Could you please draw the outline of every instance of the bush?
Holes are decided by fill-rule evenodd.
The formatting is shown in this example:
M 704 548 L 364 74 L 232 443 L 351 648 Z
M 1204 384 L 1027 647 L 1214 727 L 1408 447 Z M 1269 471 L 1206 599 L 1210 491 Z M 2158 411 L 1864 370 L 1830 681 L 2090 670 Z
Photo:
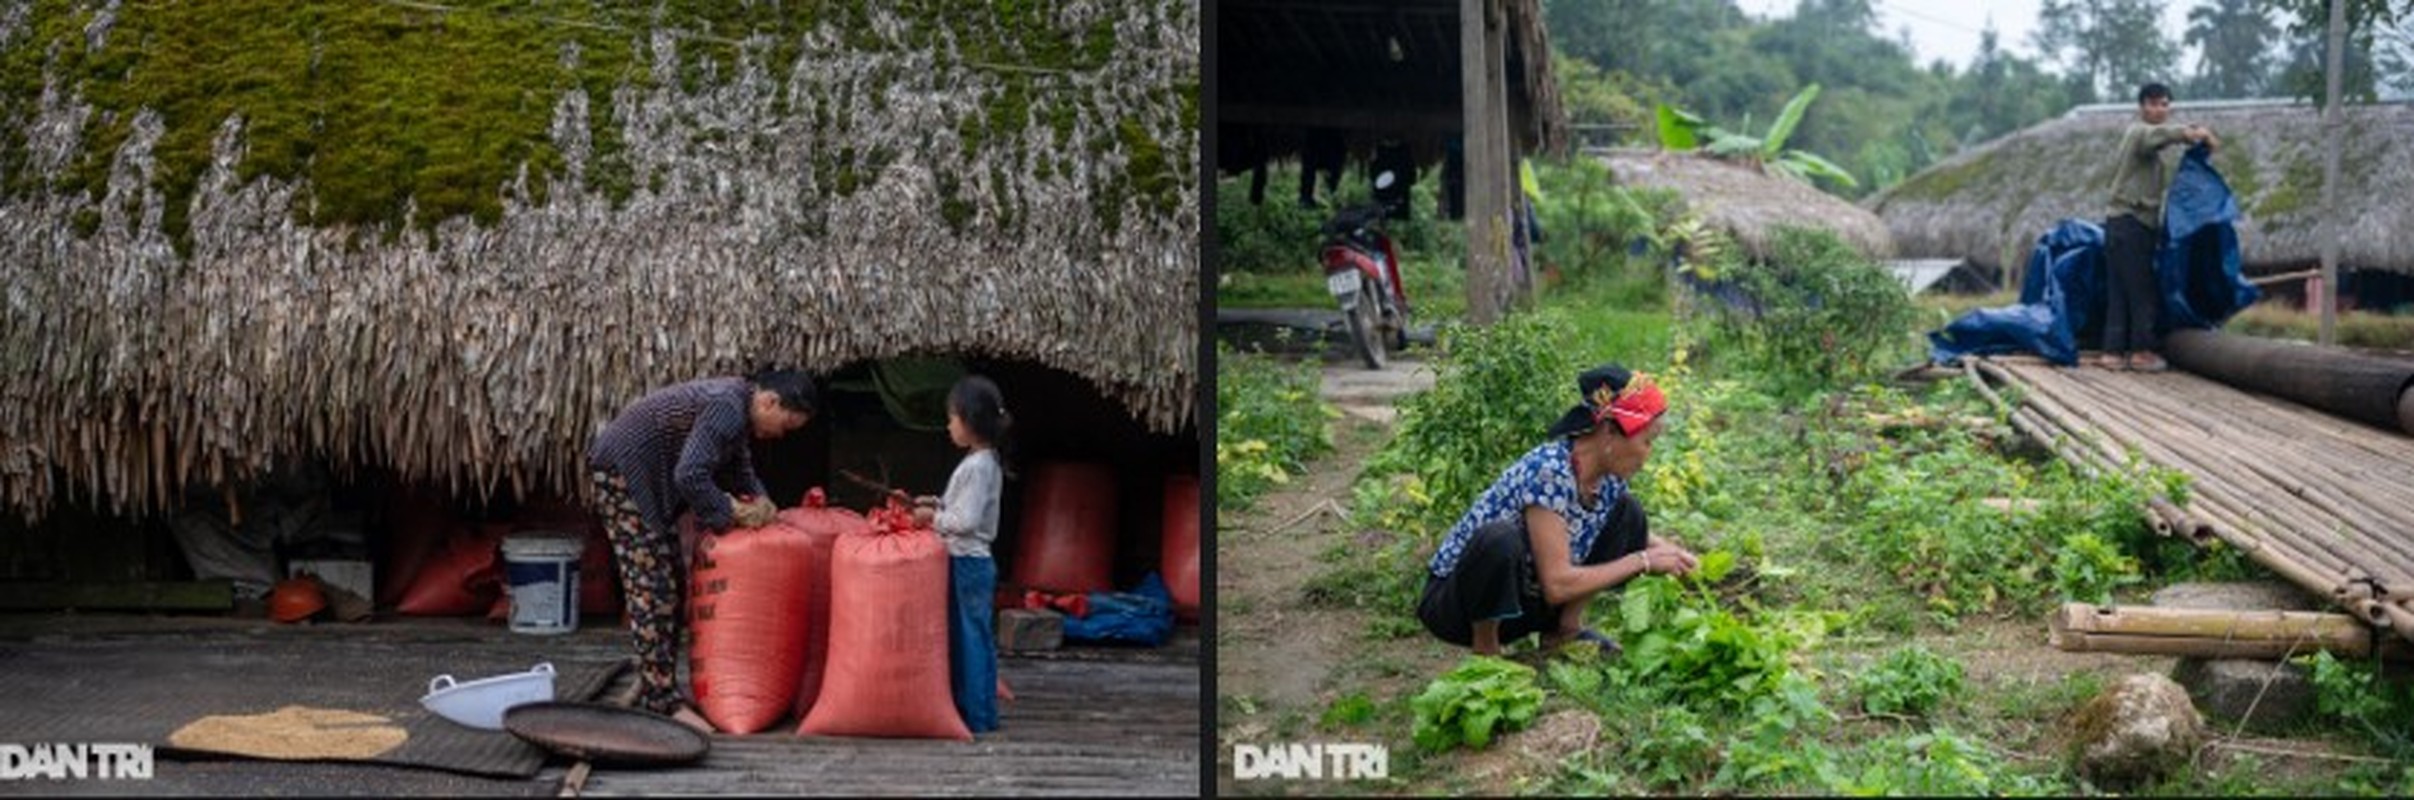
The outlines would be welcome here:
M 1489 746 L 1495 731 L 1522 730 L 1539 712 L 1545 694 L 1536 686 L 1536 673 L 1532 668 L 1493 656 L 1469 656 L 1461 665 L 1435 680 L 1411 702 L 1414 713 L 1413 739 L 1423 749 L 1437 752 L 1463 745 L 1479 749 Z
M 1217 498 L 1219 509 L 1245 509 L 1268 487 L 1282 484 L 1304 469 L 1306 460 L 1333 449 L 1330 422 L 1338 413 L 1318 398 L 1320 376 L 1315 364 L 1293 364 L 1262 356 L 1237 353 L 1219 345 L 1216 384 L 1218 404 L 1217 467 Z
M 1372 190 L 1363 171 L 1346 171 L 1338 193 L 1326 194 L 1318 183 L 1320 208 L 1300 208 L 1295 195 L 1300 167 L 1294 162 L 1270 164 L 1264 204 L 1251 204 L 1248 199 L 1248 174 L 1220 178 L 1217 184 L 1216 231 L 1220 272 L 1278 273 L 1319 273 L 1318 248 L 1323 239 L 1322 228 L 1334 209 L 1371 203 Z M 1410 191 L 1411 220 L 1386 222 L 1385 228 L 1406 261 L 1422 254 L 1444 257 L 1456 265 L 1456 248 L 1464 223 L 1439 219 L 1436 212 L 1440 178 L 1437 170 L 1424 171 Z
M 1829 615 L 1806 613 L 1777 613 L 1753 621 L 1737 614 L 1707 587 L 1722 580 L 1736 563 L 1732 551 L 1714 550 L 1702 553 L 1698 570 L 1682 579 L 1651 575 L 1625 583 L 1618 599 L 1620 639 L 1626 652 L 1609 668 L 1618 684 L 1659 686 L 1673 700 L 1698 707 L 1741 711 L 1776 695 L 1788 684 L 1797 651 L 1823 638 Z
M 2120 547 L 2152 536 L 2143 512 L 2142 483 L 2133 479 L 2096 480 L 2080 476 L 2058 461 L 2039 468 L 2000 459 L 1971 441 L 1955 439 L 1932 451 L 1908 454 L 1880 450 L 1863 456 L 1866 462 L 1845 481 L 1838 499 L 1842 508 L 1857 509 L 1838 557 L 1864 560 L 1927 601 L 1931 609 L 1947 620 L 1971 613 L 2042 612 L 2058 590 L 2072 596 L 2092 596 L 2138 580 L 2139 566 Z M 2029 503 L 2027 510 L 2006 510 L 1981 502 L 1989 497 Z
M 1564 341 L 1569 319 L 1553 310 L 1514 315 L 1490 327 L 1447 325 L 1441 331 L 1442 351 L 1436 361 L 1437 379 L 1433 389 L 1402 402 L 1395 437 L 1368 464 L 1363 480 L 1384 481 L 1395 475 L 1415 475 L 1422 508 L 1410 519 L 1426 537 L 1439 537 L 1509 463 L 1539 443 L 1548 424 L 1575 401 L 1571 378 L 1577 373 Z M 1361 508 L 1384 504 L 1361 499 Z
M 1225 272 L 1254 273 L 1317 272 L 1317 245 L 1321 240 L 1320 228 L 1326 216 L 1323 210 L 1299 208 L 1293 193 L 1299 171 L 1295 166 L 1270 168 L 1265 204 L 1253 205 L 1248 202 L 1248 176 L 1229 177 L 1219 180 L 1215 223 L 1218 240 L 1218 270 Z
M 2110 603 L 2115 589 L 2143 582 L 2138 559 L 2125 554 L 2118 546 L 2091 532 L 2076 532 L 2064 537 L 2055 557 L 2055 584 L 2064 599 L 2099 604 Z
M 1916 645 L 1896 650 L 1874 668 L 1857 676 L 1854 681 L 1855 691 L 1861 696 L 1863 709 L 1874 714 L 1897 714 L 1926 715 L 1961 689 L 1964 671 L 1958 662 Z
M 1909 331 L 1917 313 L 1901 283 L 1824 230 L 1777 228 L 1766 264 L 1730 254 L 1703 278 L 1716 301 L 1708 302 L 1709 346 L 1723 358 L 1732 356 L 1734 367 L 1767 376 L 1782 395 L 1799 396 L 1867 377 L 1912 343 Z
M 1657 232 L 1675 217 L 1675 194 L 1659 190 L 1632 190 L 1616 185 L 1608 167 L 1597 159 L 1581 157 L 1564 164 L 1536 162 L 1532 165 L 1543 199 L 1534 205 L 1544 236 L 1535 249 L 1541 268 L 1557 270 L 1570 279 L 1636 273 L 1654 285 L 1662 283 L 1657 268 L 1661 235 Z
M 2347 724 L 2353 730 L 2361 732 L 2387 756 L 2397 760 L 2414 760 L 2414 732 L 2408 732 L 2405 721 L 2414 715 L 2414 683 L 2381 681 L 2370 665 L 2339 660 L 2326 651 L 2308 657 L 2300 656 L 2295 661 L 2309 669 L 2315 691 L 2317 708 L 2322 715 Z

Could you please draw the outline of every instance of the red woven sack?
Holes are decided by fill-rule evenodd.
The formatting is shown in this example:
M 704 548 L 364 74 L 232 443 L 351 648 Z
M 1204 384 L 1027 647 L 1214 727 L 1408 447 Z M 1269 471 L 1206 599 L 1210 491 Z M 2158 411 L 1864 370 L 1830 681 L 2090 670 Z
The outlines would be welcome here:
M 397 605 L 399 613 L 418 616 L 467 616 L 489 611 L 502 592 L 499 549 L 502 531 L 488 526 L 472 527 L 464 526 L 455 530 L 441 549 L 426 561 Z
M 376 584 L 376 603 L 390 606 L 399 604 L 408 589 L 415 584 L 424 565 L 445 547 L 452 531 L 451 512 L 439 497 L 420 491 L 398 487 L 387 494 L 387 517 L 390 535 L 386 540 L 385 555 Z
M 793 708 L 799 720 L 808 714 L 823 686 L 828 649 L 831 612 L 831 567 L 835 545 L 843 536 L 869 533 L 870 523 L 864 516 L 848 509 L 828 507 L 825 490 L 817 487 L 808 491 L 801 506 L 780 511 L 777 524 L 791 529 L 807 541 L 806 560 L 803 665 Z
M 1114 474 L 1105 464 L 1048 462 L 1036 465 L 1026 483 L 1019 538 L 1014 552 L 1013 583 L 1022 587 L 1053 592 L 1111 591 L 1117 500 Z
M 1196 621 L 1200 605 L 1199 486 L 1197 478 L 1188 476 L 1171 476 L 1166 480 L 1163 507 L 1160 570 L 1180 619 L 1187 621 Z
M 949 681 L 948 600 L 950 573 L 947 552 L 933 530 L 915 525 L 905 501 L 892 497 L 887 508 L 873 511 L 868 531 L 841 537 L 835 545 L 832 569 L 832 611 L 827 668 L 821 692 L 799 729 L 799 734 L 972 740 L 952 699 Z
M 693 623 L 692 684 L 702 714 L 721 731 L 741 734 L 762 731 L 789 714 L 804 662 L 806 623 L 804 618 L 810 556 L 808 539 L 783 524 L 750 529 L 742 528 L 697 540 L 691 575 L 689 613 Z

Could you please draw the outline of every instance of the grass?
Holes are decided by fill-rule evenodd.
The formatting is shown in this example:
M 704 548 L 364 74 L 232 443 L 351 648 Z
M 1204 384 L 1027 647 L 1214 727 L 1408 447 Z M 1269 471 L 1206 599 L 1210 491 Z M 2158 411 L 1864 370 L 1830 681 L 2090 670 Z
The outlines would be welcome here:
M 1652 529 L 1701 550 L 1733 550 L 1756 574 L 1722 596 L 1747 625 L 1765 625 L 1780 611 L 1833 615 L 1829 636 L 1794 653 L 1834 721 L 1761 709 L 1743 713 L 1679 712 L 1626 695 L 1578 700 L 1554 686 L 1542 713 L 1584 708 L 1605 718 L 1600 746 L 1563 764 L 1483 784 L 1463 773 L 1470 755 L 1457 752 L 1408 760 L 1407 723 L 1389 712 L 1419 688 L 1368 695 L 1374 718 L 1345 731 L 1392 745 L 1394 785 L 1341 791 L 1616 793 L 2095 793 L 2076 778 L 2062 748 L 2064 718 L 2128 671 L 2119 660 L 2091 662 L 2038 681 L 2017 670 L 1972 670 L 1963 686 L 1944 695 L 1925 716 L 1862 714 L 1852 680 L 1913 639 L 1969 667 L 2042 645 L 2043 621 L 2065 592 L 2110 590 L 2116 602 L 2140 602 L 2154 587 L 2176 580 L 2257 575 L 2260 569 L 2226 558 L 2156 548 L 2136 511 L 2136 487 L 2103 486 L 2027 454 L 1983 400 L 1959 381 L 1903 388 L 1856 382 L 1798 402 L 1769 397 L 1751 376 L 1671 363 L 1675 343 L 1697 340 L 1643 293 L 1641 279 L 1606 276 L 1563 283 L 1539 303 L 1564 324 L 1573 359 L 1621 361 L 1668 373 L 1680 423 L 1662 438 L 1634 489 L 1651 511 Z M 1307 589 L 1313 603 L 1360 610 L 1372 638 L 1415 637 L 1412 580 L 1439 531 L 1407 530 L 1380 546 L 1334 548 Z M 2250 762 L 2212 763 L 2140 790 L 2144 795 L 2367 794 L 2402 790 L 2414 767 L 2299 759 L 2280 774 Z M 2106 546 L 2132 557 L 2129 563 L 2095 562 L 2111 579 L 2083 586 L 2053 571 L 2063 552 L 2101 553 Z M 1968 308 L 2009 303 L 2006 297 L 1922 299 L 1923 314 L 1945 318 Z M 2034 498 L 2040 510 L 2019 518 L 1983 509 L 1984 497 Z M 1407 523 L 1413 516 L 1361 497 L 1361 522 Z M 1588 617 L 1597 625 L 1615 624 L 1618 599 L 1597 596 Z M 1350 662 L 1338 675 L 1392 675 L 1399 664 Z M 2361 755 L 2370 747 L 2333 736 L 2327 751 Z M 1510 652 L 1535 660 L 1530 642 Z
M 1321 271 L 1301 271 L 1225 272 L 1218 277 L 1217 302 L 1219 308 L 1323 308 L 1334 305 Z M 1414 324 L 1423 325 L 1463 319 L 1466 302 L 1464 274 L 1454 257 L 1409 254 L 1403 257 L 1403 274 L 1412 307 Z
M 2362 311 L 2348 311 L 2337 316 L 2335 328 L 2336 342 L 2342 346 L 2397 351 L 2414 351 L 2414 313 L 2381 313 Z M 2250 307 L 2240 313 L 2225 326 L 2228 331 L 2241 334 L 2309 342 L 2319 340 L 2319 315 L 2306 312 L 2293 304 L 2277 301 L 2266 301 Z

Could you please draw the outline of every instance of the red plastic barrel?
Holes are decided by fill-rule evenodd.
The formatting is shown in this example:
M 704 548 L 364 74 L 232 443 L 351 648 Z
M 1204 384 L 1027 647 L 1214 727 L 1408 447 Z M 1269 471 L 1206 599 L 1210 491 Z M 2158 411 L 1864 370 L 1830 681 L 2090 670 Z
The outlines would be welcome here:
M 1053 592 L 1110 591 L 1114 550 L 1114 530 L 1117 514 L 1116 485 L 1112 471 L 1103 464 L 1056 462 L 1036 464 L 1027 481 L 1013 569 L 1013 582 L 1018 586 Z
M 1197 477 L 1176 475 L 1167 477 L 1164 492 L 1160 570 L 1173 600 L 1177 616 L 1184 621 L 1196 621 L 1200 605 L 1199 483 Z

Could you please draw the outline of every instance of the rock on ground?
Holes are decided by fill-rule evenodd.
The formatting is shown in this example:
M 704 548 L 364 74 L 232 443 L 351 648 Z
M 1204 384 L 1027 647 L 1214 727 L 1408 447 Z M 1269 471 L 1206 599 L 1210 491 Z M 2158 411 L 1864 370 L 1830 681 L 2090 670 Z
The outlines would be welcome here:
M 2251 611 L 2272 610 L 2295 611 L 2322 611 L 2325 603 L 2295 585 L 2276 581 L 2231 583 L 2180 583 L 2165 587 L 2152 594 L 2151 605 L 2159 607 Z
M 2141 786 L 2187 763 L 2206 736 L 2203 722 L 2185 690 L 2165 675 L 2135 673 L 2124 678 L 2079 710 L 2075 735 L 2079 773 L 2090 780 L 2113 789 Z

